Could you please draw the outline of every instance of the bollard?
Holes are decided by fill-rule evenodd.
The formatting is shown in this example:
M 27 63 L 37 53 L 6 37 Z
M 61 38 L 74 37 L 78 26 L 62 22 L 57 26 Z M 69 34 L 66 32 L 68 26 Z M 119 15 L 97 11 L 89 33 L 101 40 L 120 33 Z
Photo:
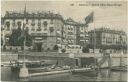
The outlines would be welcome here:
M 24 61 L 23 66 L 24 67 L 20 68 L 19 77 L 21 78 L 25 78 L 29 77 L 28 68 L 27 69 L 26 65 Z

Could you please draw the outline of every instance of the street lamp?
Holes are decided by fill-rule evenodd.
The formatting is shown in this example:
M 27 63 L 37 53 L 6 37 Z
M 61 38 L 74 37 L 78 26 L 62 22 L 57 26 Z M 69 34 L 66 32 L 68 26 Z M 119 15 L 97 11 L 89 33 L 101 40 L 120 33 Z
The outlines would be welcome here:
M 122 38 L 121 34 L 119 38 L 120 39 L 120 43 L 121 53 L 120 62 L 120 66 L 122 66 L 122 61 L 123 49 Z

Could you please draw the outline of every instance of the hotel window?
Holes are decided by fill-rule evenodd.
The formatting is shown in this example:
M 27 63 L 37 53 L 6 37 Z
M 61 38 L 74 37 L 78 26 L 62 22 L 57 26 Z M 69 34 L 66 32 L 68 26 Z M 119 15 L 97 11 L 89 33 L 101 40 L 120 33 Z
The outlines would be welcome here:
M 41 29 L 42 28 L 38 27 L 37 31 L 41 31 Z
M 50 32 L 50 33 L 54 32 L 54 28 L 52 27 L 49 28 Z
M 27 31 L 25 32 L 29 32 L 29 28 L 27 26 L 25 30 Z
M 34 31 L 35 31 L 35 29 L 33 25 L 31 30 Z
M 50 24 L 53 24 L 53 19 L 51 19 Z
M 15 20 L 14 19 L 12 25 L 14 28 L 15 24 Z
M 41 31 L 41 20 L 39 18 L 38 23 L 38 27 L 37 31 Z
M 17 22 L 18 28 L 21 28 L 21 22 Z
M 45 36 L 44 35 L 43 40 L 47 40 L 47 36 Z
M 26 19 L 26 24 L 28 24 L 28 19 Z
M 71 31 L 73 31 L 73 27 L 71 27 Z
M 41 20 L 39 18 L 38 22 L 38 26 L 41 27 Z
M 68 30 L 70 30 L 70 27 L 68 25 Z
M 45 28 L 46 26 L 47 28 L 48 23 L 47 25 L 47 21 L 44 21 L 43 23 Z
M 102 39 L 102 44 L 105 44 L 106 43 L 106 39 Z
M 6 22 L 7 30 L 10 30 L 10 22 Z
M 35 20 L 33 18 L 32 21 L 31 25 L 34 26 L 35 26 Z
M 83 29 L 85 28 L 81 27 L 81 31 L 85 30 Z
M 105 34 L 102 34 L 102 38 L 105 38 Z

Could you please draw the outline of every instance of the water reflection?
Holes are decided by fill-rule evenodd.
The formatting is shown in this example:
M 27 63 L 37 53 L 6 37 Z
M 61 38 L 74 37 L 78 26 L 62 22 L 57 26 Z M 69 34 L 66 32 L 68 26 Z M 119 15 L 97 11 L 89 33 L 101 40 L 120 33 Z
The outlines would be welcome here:
M 18 77 L 18 73 L 14 73 L 14 71 L 12 74 L 10 67 L 1 67 L 1 77 L 2 81 L 127 81 L 127 72 L 123 72 L 115 71 L 117 72 L 112 71 L 109 69 L 105 70 L 107 69 L 104 69 L 98 72 L 96 76 L 92 76 L 91 74 L 73 74 L 69 73 L 71 74 L 68 73 L 55 75 L 43 76 L 30 77 L 27 79 L 19 79 Z

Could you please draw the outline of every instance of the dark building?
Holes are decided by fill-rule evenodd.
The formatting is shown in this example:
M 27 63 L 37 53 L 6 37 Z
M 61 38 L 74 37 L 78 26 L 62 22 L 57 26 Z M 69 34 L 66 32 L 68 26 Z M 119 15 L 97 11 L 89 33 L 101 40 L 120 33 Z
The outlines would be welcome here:
M 125 52 L 126 52 L 127 48 L 127 34 L 126 33 L 122 31 L 112 30 L 108 28 L 97 28 L 97 29 L 89 31 L 89 36 L 90 38 L 89 43 L 89 47 L 92 49 L 94 49 L 95 46 L 95 49 L 99 49 L 100 52 L 102 52 L 102 50 L 106 50 L 106 49 L 111 51 L 112 52 L 116 52 L 122 50 Z

